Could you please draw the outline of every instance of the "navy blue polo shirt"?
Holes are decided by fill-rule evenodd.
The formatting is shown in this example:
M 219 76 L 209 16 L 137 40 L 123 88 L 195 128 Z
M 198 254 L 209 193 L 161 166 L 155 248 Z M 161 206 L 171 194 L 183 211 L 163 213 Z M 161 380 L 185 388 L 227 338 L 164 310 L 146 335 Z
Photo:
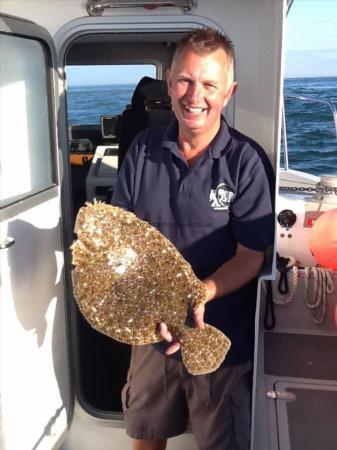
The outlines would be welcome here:
M 265 250 L 273 241 L 273 217 L 271 201 L 272 168 L 264 152 L 255 142 L 228 126 L 222 117 L 220 130 L 206 151 L 190 167 L 183 157 L 177 142 L 178 124 L 175 119 L 167 128 L 149 128 L 137 136 L 126 155 L 120 171 L 112 203 L 133 212 L 140 218 L 152 224 L 174 244 L 189 263 L 198 277 L 202 279 L 210 275 L 222 264 L 234 256 L 237 243 L 255 250 Z M 209 302 L 206 307 L 205 321 L 222 330 L 232 341 L 232 346 L 224 364 L 235 364 L 246 361 L 252 357 L 256 283 L 252 281 L 233 293 Z

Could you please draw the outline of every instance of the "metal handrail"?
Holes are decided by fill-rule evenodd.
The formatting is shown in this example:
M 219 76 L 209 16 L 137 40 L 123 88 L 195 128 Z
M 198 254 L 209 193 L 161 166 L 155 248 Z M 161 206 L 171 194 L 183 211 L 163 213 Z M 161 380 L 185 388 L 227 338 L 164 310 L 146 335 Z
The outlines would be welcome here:
M 283 135 L 284 155 L 284 165 L 286 170 L 290 169 L 289 168 L 288 152 L 287 137 L 286 125 L 285 110 L 285 106 L 284 97 L 283 95 L 282 114 L 282 127 Z
M 288 15 L 294 1 L 295 0 L 287 0 L 286 11 L 286 15 Z
M 325 100 L 324 100 L 308 97 L 301 95 L 285 93 L 284 96 L 286 98 L 293 98 L 314 103 L 320 103 L 325 104 L 329 106 L 332 112 L 334 120 L 336 135 L 336 140 L 337 138 L 337 111 L 336 106 L 332 102 Z
M 143 7 L 154 8 L 163 6 L 168 7 L 178 7 L 182 8 L 185 13 L 190 13 L 196 9 L 197 4 L 197 0 L 119 0 L 87 0 L 87 11 L 90 16 L 101 16 L 106 8 L 126 8 Z
M 288 151 L 287 138 L 286 126 L 285 111 L 285 107 L 284 98 L 294 98 L 296 99 L 314 103 L 319 103 L 324 104 L 329 106 L 332 112 L 333 117 L 334 121 L 336 136 L 336 142 L 337 140 L 337 109 L 334 103 L 330 102 L 331 101 L 324 100 L 308 97 L 302 95 L 294 94 L 284 93 L 283 97 L 282 120 L 283 139 L 284 149 L 284 164 L 285 170 L 289 169 Z

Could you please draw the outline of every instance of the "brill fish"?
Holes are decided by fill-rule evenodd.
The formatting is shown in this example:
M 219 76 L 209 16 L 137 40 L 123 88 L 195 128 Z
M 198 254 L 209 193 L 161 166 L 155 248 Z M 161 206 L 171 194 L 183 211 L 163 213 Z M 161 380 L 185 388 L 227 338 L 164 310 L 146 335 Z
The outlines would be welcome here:
M 209 373 L 217 369 L 223 361 L 230 347 L 230 341 L 221 331 L 206 323 L 204 329 L 189 327 L 186 323 L 189 309 L 206 300 L 206 287 L 195 275 L 189 263 L 185 260 L 172 243 L 154 227 L 121 208 L 103 203 L 87 203 L 78 213 L 76 224 L 78 238 L 72 246 L 73 266 L 72 277 L 75 298 L 82 314 L 94 329 L 120 342 L 133 345 L 153 344 L 162 340 L 159 331 L 159 324 L 165 321 L 170 332 L 179 337 L 183 363 L 190 374 L 196 375 Z

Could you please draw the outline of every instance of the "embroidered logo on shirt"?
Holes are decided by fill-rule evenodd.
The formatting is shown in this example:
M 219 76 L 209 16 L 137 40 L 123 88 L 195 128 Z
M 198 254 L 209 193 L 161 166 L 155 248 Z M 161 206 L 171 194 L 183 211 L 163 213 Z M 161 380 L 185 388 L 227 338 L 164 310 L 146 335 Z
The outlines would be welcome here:
M 218 185 L 216 189 L 212 189 L 210 192 L 209 201 L 210 199 L 211 207 L 215 210 L 228 210 L 233 196 L 234 195 L 232 191 L 228 190 L 228 188 L 225 183 L 222 183 Z

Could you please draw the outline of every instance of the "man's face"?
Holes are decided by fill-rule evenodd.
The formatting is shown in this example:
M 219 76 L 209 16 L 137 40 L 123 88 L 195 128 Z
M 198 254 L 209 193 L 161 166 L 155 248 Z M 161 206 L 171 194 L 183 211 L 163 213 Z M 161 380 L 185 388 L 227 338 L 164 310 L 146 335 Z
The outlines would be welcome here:
M 207 55 L 198 55 L 187 48 L 180 55 L 173 64 L 167 75 L 168 87 L 168 92 L 171 98 L 172 108 L 176 116 L 179 123 L 179 132 L 180 136 L 199 135 L 204 133 L 214 134 L 218 129 L 220 125 L 220 117 L 222 110 L 228 103 L 235 87 L 235 83 L 232 82 L 232 65 L 228 59 L 224 50 L 220 49 L 213 52 Z

